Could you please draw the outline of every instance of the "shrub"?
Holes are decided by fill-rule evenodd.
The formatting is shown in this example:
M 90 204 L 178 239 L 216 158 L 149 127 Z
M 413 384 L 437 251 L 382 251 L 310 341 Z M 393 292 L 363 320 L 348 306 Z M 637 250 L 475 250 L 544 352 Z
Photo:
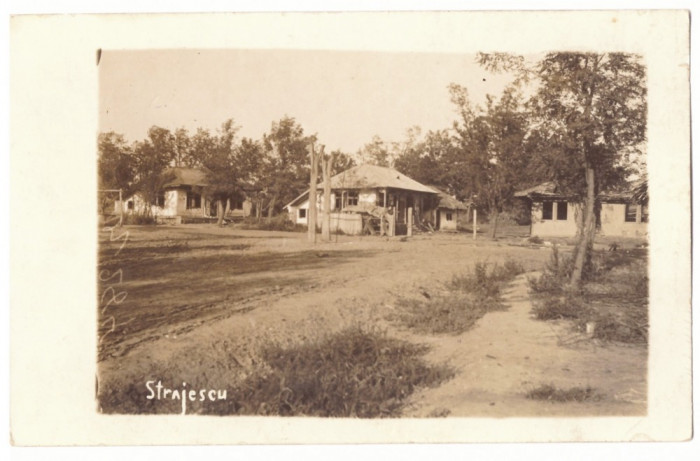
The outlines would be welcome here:
M 576 319 L 585 319 L 591 316 L 592 311 L 591 308 L 578 298 L 567 296 L 549 297 L 536 302 L 532 310 L 538 320 Z
M 558 248 L 554 246 L 549 260 L 545 265 L 543 273 L 537 278 L 533 278 L 529 279 L 529 286 L 531 291 L 537 294 L 550 293 L 562 293 L 570 278 L 573 268 L 573 258 L 565 255 L 560 255 Z
M 571 294 L 566 290 L 572 267 L 571 258 L 561 257 L 555 248 L 542 276 L 528 280 L 533 298 L 533 313 L 538 320 L 571 319 L 580 330 L 588 322 L 596 323 L 593 338 L 607 341 L 644 344 L 648 342 L 648 278 L 646 270 L 646 253 L 644 249 L 625 251 L 592 252 L 590 264 L 586 267 L 584 288 L 581 293 Z
M 308 226 L 294 223 L 290 220 L 287 214 L 278 214 L 271 219 L 250 217 L 245 218 L 239 225 L 240 229 L 253 230 L 278 231 L 306 232 Z
M 435 334 L 444 333 L 459 334 L 471 328 L 485 313 L 502 309 L 502 304 L 492 299 L 479 299 L 472 295 L 457 294 L 450 296 L 439 296 L 426 301 L 415 299 L 399 299 L 398 304 L 401 310 L 395 318 L 407 327 L 416 331 Z
M 543 243 L 544 242 L 543 239 L 535 235 L 528 238 L 527 241 L 532 244 L 536 244 L 538 245 Z
M 137 213 L 131 213 L 123 215 L 123 224 L 132 225 L 156 225 L 156 219 L 154 216 L 141 214 Z
M 268 369 L 256 371 L 233 390 L 226 413 L 233 414 L 254 414 L 287 416 L 298 415 L 371 418 L 397 416 L 405 400 L 419 386 L 433 386 L 453 376 L 454 372 L 446 366 L 430 366 L 419 358 L 428 348 L 391 338 L 380 332 L 352 327 L 318 341 L 290 348 L 273 345 L 266 347 L 262 354 Z
M 317 340 L 284 346 L 267 340 L 253 350 L 242 350 L 238 347 L 229 347 L 228 340 L 217 341 L 218 347 L 175 358 L 168 362 L 153 362 L 148 371 L 99 382 L 98 393 L 99 410 L 104 413 L 143 413 L 176 414 L 181 412 L 181 401 L 176 399 L 148 400 L 145 380 L 162 381 L 166 387 L 180 389 L 185 381 L 189 389 L 214 388 L 227 391 L 225 400 L 188 402 L 187 412 L 214 415 L 271 415 L 288 416 L 299 415 L 333 417 L 359 417 L 366 418 L 398 416 L 410 394 L 422 386 L 434 386 L 454 376 L 454 370 L 444 365 L 433 365 L 422 360 L 429 347 L 391 338 L 377 330 L 354 326 Z
M 629 306 L 614 314 L 610 313 L 600 314 L 592 319 L 597 323 L 592 337 L 606 341 L 617 341 L 628 343 L 646 344 L 648 340 L 648 308 L 645 304 L 637 308 Z
M 599 401 L 603 399 L 604 395 L 600 393 L 594 388 L 590 386 L 582 387 L 574 387 L 567 389 L 559 389 L 552 385 L 543 385 L 526 393 L 526 398 L 534 400 L 541 400 L 560 403 L 571 402 L 582 402 Z
M 400 312 L 392 316 L 409 328 L 428 333 L 461 333 L 469 329 L 484 315 L 489 312 L 504 309 L 500 296 L 503 286 L 517 275 L 523 272 L 523 267 L 515 261 L 508 260 L 502 265 L 495 265 L 489 272 L 487 263 L 480 262 L 476 263 L 472 271 L 466 274 L 454 277 L 446 286 L 448 293 L 431 296 L 423 296 L 427 299 L 413 299 L 403 298 L 398 301 Z

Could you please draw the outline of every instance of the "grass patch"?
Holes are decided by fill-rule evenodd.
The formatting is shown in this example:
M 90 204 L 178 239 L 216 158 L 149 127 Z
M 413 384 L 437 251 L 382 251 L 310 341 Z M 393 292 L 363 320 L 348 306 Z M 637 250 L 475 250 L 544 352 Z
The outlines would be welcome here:
M 265 415 L 375 418 L 398 416 L 407 397 L 418 388 L 437 385 L 455 375 L 450 367 L 429 365 L 421 357 L 427 350 L 427 346 L 421 346 L 388 337 L 385 333 L 354 326 L 320 339 L 291 346 L 268 343 L 263 345 L 257 355 L 254 368 L 245 376 L 239 374 L 235 381 L 217 387 L 226 389 L 226 400 L 189 402 L 192 413 L 223 415 Z M 186 380 L 190 389 L 204 388 L 217 380 L 236 374 L 226 369 L 236 362 L 236 350 L 209 351 L 205 364 L 194 367 L 183 364 L 165 364 L 151 374 L 166 383 L 180 383 Z M 146 399 L 147 392 L 142 379 L 127 386 L 105 385 L 98 396 L 101 411 L 108 413 L 176 413 L 180 411 L 180 401 L 170 399 L 158 401 Z M 208 363 L 217 363 L 217 370 L 204 369 Z
M 580 293 L 570 293 L 567 289 L 573 266 L 570 256 L 560 255 L 555 246 L 541 276 L 529 280 L 530 291 L 533 301 L 533 313 L 538 320 L 568 319 L 574 321 L 575 328 L 583 331 L 588 323 L 595 325 L 592 337 L 600 340 L 644 344 L 648 343 L 648 283 L 646 250 L 642 248 L 622 251 L 599 251 L 593 252 L 590 263 L 586 265 L 583 289 Z
M 523 271 L 523 267 L 518 263 L 508 259 L 504 264 L 492 266 L 490 270 L 487 264 L 482 262 L 476 263 L 472 271 L 454 278 L 446 286 L 446 291 L 432 296 L 426 292 L 422 294 L 423 298 L 402 298 L 398 300 L 399 313 L 394 315 L 393 318 L 409 328 L 420 332 L 433 333 L 449 333 L 458 334 L 470 329 L 485 313 L 505 309 L 501 299 L 501 291 L 506 284 Z
M 142 214 L 138 213 L 128 213 L 123 215 L 123 225 L 156 225 L 157 223 L 156 217 L 149 215 Z
M 590 386 L 582 387 L 574 387 L 567 389 L 559 389 L 552 385 L 542 385 L 526 393 L 526 398 L 533 400 L 546 401 L 559 403 L 576 402 L 597 402 L 603 400 L 605 396 L 597 391 L 596 389 Z
M 307 226 L 302 224 L 296 224 L 290 220 L 287 214 L 279 214 L 270 219 L 266 218 L 247 217 L 241 222 L 236 225 L 237 228 L 245 230 L 283 231 L 300 232 L 307 232 Z
M 590 307 L 578 297 L 568 296 L 562 296 L 560 297 L 547 297 L 537 302 L 533 307 L 533 312 L 538 320 L 548 320 L 571 319 L 576 320 L 588 318 L 592 315 L 592 311 Z

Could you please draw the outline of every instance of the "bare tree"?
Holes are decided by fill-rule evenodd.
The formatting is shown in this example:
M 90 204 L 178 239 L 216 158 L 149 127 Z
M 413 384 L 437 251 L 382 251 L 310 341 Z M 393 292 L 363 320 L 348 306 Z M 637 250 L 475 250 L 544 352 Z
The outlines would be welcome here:
M 316 151 L 314 143 L 310 143 L 308 148 L 311 162 L 310 177 L 309 200 L 307 220 L 308 224 L 308 241 L 311 243 L 316 243 L 317 206 L 317 184 L 319 160 L 322 157 L 323 147 L 321 148 L 320 155 Z
M 324 189 L 323 200 L 323 212 L 324 212 L 322 224 L 322 239 L 325 243 L 330 241 L 331 215 L 331 178 L 335 154 L 332 153 L 326 157 L 321 154 L 321 158 L 323 177 L 323 185 Z M 321 148 L 321 153 L 323 153 L 323 145 Z

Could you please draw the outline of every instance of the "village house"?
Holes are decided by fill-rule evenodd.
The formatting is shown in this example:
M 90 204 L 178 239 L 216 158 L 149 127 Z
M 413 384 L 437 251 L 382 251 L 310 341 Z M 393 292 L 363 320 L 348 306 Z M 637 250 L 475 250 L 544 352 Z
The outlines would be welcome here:
M 566 194 L 559 191 L 555 183 L 547 182 L 531 188 L 516 192 L 514 196 L 526 201 L 530 209 L 531 220 L 530 235 L 543 237 L 548 236 L 568 237 L 576 235 L 579 223 L 583 216 L 583 209 L 582 204 Z M 648 205 L 635 203 L 631 193 L 622 192 L 600 194 L 601 206 L 598 223 L 598 231 L 601 235 L 627 237 L 643 237 L 647 235 L 648 212 Z
M 151 213 L 158 221 L 169 222 L 179 224 L 189 219 L 217 218 L 217 203 L 206 196 L 206 188 L 207 184 L 205 171 L 196 168 L 174 167 L 166 171 L 167 180 L 164 184 L 157 198 L 157 203 L 151 206 Z M 225 218 L 238 218 L 250 216 L 252 207 L 251 201 L 245 198 L 237 200 L 228 199 L 225 208 Z M 141 214 L 145 212 L 146 204 L 141 194 L 137 193 L 123 201 L 123 213 L 130 214 Z M 119 210 L 120 202 L 115 201 L 115 212 Z
M 434 186 L 430 186 L 438 192 L 438 197 L 439 201 L 437 207 L 435 215 L 435 229 L 446 231 L 457 231 L 459 223 L 468 221 L 469 216 L 470 205 L 464 203 Z
M 443 201 L 443 208 L 439 209 L 440 199 L 439 192 L 414 180 L 392 168 L 364 164 L 349 169 L 336 175 L 331 178 L 331 230 L 353 235 L 365 232 L 382 232 L 382 219 L 386 220 L 386 235 L 406 235 L 412 227 L 436 228 L 436 222 L 446 223 L 444 228 L 450 228 L 452 221 L 456 222 L 456 213 L 463 208 L 449 208 L 454 202 Z M 307 190 L 285 206 L 291 220 L 299 224 L 308 224 L 309 194 Z M 323 184 L 318 185 L 317 207 L 319 214 L 318 224 L 320 227 L 323 208 Z

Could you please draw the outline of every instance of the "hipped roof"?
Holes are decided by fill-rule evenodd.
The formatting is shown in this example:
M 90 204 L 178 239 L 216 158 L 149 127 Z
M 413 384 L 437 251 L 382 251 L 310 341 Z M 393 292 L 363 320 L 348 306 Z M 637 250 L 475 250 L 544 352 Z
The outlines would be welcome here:
M 162 186 L 164 187 L 193 186 L 204 186 L 208 185 L 206 178 L 206 173 L 203 169 L 180 167 L 173 167 L 166 170 L 166 175 L 172 177 Z
M 363 164 L 349 169 L 331 177 L 331 189 L 337 190 L 358 189 L 379 189 L 389 188 L 433 194 L 439 193 L 432 188 L 424 185 L 401 173 L 394 169 L 375 165 Z M 301 203 L 308 195 L 309 191 L 308 189 L 285 206 L 285 208 Z M 323 185 L 321 181 L 316 188 L 323 190 Z
M 467 210 L 469 209 L 467 205 L 446 193 L 442 191 L 438 191 L 439 195 L 438 194 L 439 199 L 438 208 L 446 209 L 459 210 Z
M 527 198 L 531 200 L 540 200 L 553 199 L 570 200 L 574 195 L 563 193 L 554 182 L 546 182 L 530 188 L 515 192 L 514 197 Z M 634 201 L 631 193 L 627 191 L 607 191 L 599 194 L 599 200 L 609 203 L 630 203 Z
M 384 188 L 390 188 L 435 194 L 437 191 L 416 181 L 392 168 L 363 164 L 349 169 L 336 175 L 331 178 L 331 187 L 335 189 L 361 189 Z
M 550 196 L 563 195 L 561 194 L 557 194 L 557 185 L 553 182 L 546 182 L 541 184 L 534 186 L 530 188 L 515 192 L 514 195 L 516 197 L 524 197 L 541 196 L 552 195 Z
M 209 185 L 207 178 L 207 170 L 202 168 L 172 167 L 167 170 L 166 175 L 170 178 L 164 183 L 163 188 L 169 188 L 187 186 L 192 186 L 205 187 Z M 237 181 L 237 183 L 241 189 L 248 191 L 257 190 L 256 187 L 242 181 Z

